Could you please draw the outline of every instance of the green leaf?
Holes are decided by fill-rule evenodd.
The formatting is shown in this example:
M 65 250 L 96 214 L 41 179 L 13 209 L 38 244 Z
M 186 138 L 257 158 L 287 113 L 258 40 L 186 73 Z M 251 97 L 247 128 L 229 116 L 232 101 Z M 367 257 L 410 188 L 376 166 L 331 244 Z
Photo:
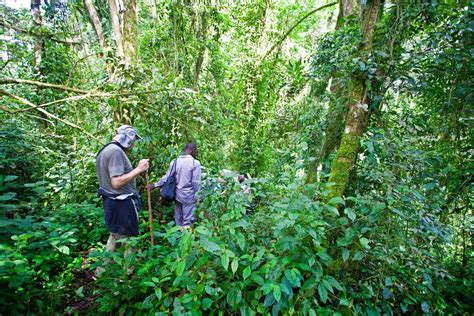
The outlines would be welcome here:
M 202 238 L 200 241 L 201 246 L 208 252 L 212 252 L 212 253 L 220 251 L 220 247 L 214 242 L 211 241 L 206 238 Z
M 326 278 L 325 279 L 335 288 L 341 291 L 343 290 L 342 286 L 340 284 L 334 277 L 328 275 L 324 277 Z
M 346 214 L 351 221 L 354 221 L 356 218 L 356 214 L 352 208 L 345 208 L 344 210 L 344 214 Z
M 229 260 L 230 260 L 228 255 L 226 254 L 228 253 L 223 253 L 225 254 L 221 255 L 221 264 L 225 270 L 228 270 L 229 264 Z
M 328 297 L 328 293 L 326 288 L 321 282 L 318 286 L 318 292 L 321 299 L 323 303 L 326 303 Z
M 318 282 L 315 277 L 310 277 L 309 279 L 305 281 L 302 287 L 302 290 L 306 290 L 314 288 L 317 286 Z
M 9 182 L 14 180 L 18 178 L 18 176 L 14 175 L 8 175 L 4 178 L 4 182 Z
M 343 262 L 346 262 L 348 259 L 350 255 L 350 251 L 348 249 L 344 248 L 343 248 L 342 252 L 342 256 Z
M 182 257 L 186 256 L 189 252 L 191 248 L 192 244 L 192 235 L 190 232 L 186 231 L 181 235 L 180 243 L 179 241 L 180 256 Z
M 210 305 L 211 306 L 213 302 L 210 298 L 204 298 L 202 301 L 202 308 L 205 310 L 209 309 Z
M 364 256 L 362 252 L 358 251 L 358 253 L 357 251 L 353 258 L 353 261 L 360 261 L 363 257 Z
M 179 262 L 176 267 L 176 275 L 179 276 L 183 275 L 185 268 L 186 263 L 183 259 L 183 261 Z
M 83 286 L 79 287 L 79 288 L 75 290 L 75 294 L 79 296 L 81 298 L 85 297 L 84 296 L 83 291 Z
M 18 194 L 14 192 L 8 192 L 2 195 L 0 195 L 0 201 L 5 201 L 14 200 L 16 195 Z
M 237 270 L 239 265 L 238 260 L 237 258 L 234 258 L 231 264 L 231 269 L 233 273 L 234 274 L 235 274 Z
M 308 312 L 308 315 L 311 316 L 317 316 L 317 314 L 315 310 L 314 309 L 310 309 Z
M 341 197 L 337 196 L 332 198 L 328 201 L 328 204 L 339 205 L 345 205 L 345 202 Z
M 226 297 L 227 303 L 232 307 L 236 307 L 242 300 L 242 294 L 240 289 L 234 284 L 232 284 L 230 289 Z
M 359 239 L 361 246 L 366 250 L 372 249 L 371 248 L 369 244 L 369 240 L 363 237 Z
M 335 207 L 331 205 L 325 205 L 325 209 L 326 209 L 337 216 L 339 216 L 340 215 L 338 209 Z
M 161 288 L 157 287 L 159 288 L 155 288 L 155 295 L 159 301 L 160 299 L 161 301 L 162 296 L 162 292 Z
M 281 290 L 279 286 L 279 285 L 274 284 L 276 285 L 273 286 L 273 295 L 276 301 L 279 302 L 281 298 Z
M 290 270 L 290 269 L 285 270 L 284 274 L 287 279 L 293 287 L 299 287 L 301 286 L 301 282 L 299 277 L 300 273 L 298 270 L 298 269 L 293 268 L 293 269 Z
M 246 267 L 243 271 L 243 276 L 244 280 L 248 278 L 248 277 L 251 273 L 251 269 L 249 265 L 248 267 Z
M 65 254 L 69 254 L 70 252 L 70 251 L 69 247 L 62 245 L 64 246 L 59 246 L 58 249 L 59 252 Z

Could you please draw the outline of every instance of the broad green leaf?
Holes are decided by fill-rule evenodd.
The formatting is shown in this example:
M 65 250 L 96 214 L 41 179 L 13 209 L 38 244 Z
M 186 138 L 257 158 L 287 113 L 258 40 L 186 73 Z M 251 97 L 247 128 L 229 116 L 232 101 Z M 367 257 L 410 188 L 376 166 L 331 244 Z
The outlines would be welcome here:
M 356 219 L 356 214 L 352 208 L 346 208 L 345 207 L 344 212 L 352 222 L 353 221 Z
M 183 259 L 183 261 L 179 262 L 176 267 L 176 275 L 179 276 L 181 276 L 184 272 L 186 263 Z
M 359 252 L 356 252 L 353 258 L 353 261 L 360 261 L 364 256 L 362 252 L 358 251 Z
M 186 231 L 181 235 L 181 238 L 179 243 L 180 255 L 181 257 L 185 257 L 189 252 L 190 248 L 191 250 L 192 242 L 192 235 L 190 232 Z
M 251 269 L 249 265 L 248 267 L 246 267 L 243 271 L 243 276 L 244 280 L 248 278 L 248 277 L 251 273 Z
M 371 248 L 369 244 L 369 240 L 363 237 L 359 239 L 361 246 L 366 250 L 372 249 Z
M 63 245 L 58 247 L 59 252 L 63 253 L 64 254 L 69 254 L 70 252 L 70 251 L 69 247 Z
M 348 259 L 350 255 L 350 251 L 348 249 L 344 248 L 343 248 L 342 252 L 342 256 L 343 262 L 346 262 Z
M 229 264 L 229 260 L 230 260 L 228 255 L 226 254 L 228 253 L 223 253 L 225 254 L 222 254 L 220 258 L 221 260 L 221 264 L 225 270 L 228 270 Z
M 17 194 L 18 193 L 12 192 L 8 192 L 2 195 L 0 195 L 0 201 L 5 201 L 14 200 Z
M 328 204 L 339 205 L 339 204 L 341 205 L 345 205 L 345 202 L 341 197 L 337 196 L 332 198 L 328 201 Z
M 214 242 L 211 241 L 206 238 L 202 238 L 200 241 L 201 246 L 207 251 L 210 252 L 216 252 L 220 251 L 220 247 Z
M 155 295 L 159 301 L 160 299 L 161 301 L 162 296 L 162 292 L 161 288 L 157 287 L 156 289 L 155 287 Z
M 241 302 L 242 298 L 242 294 L 240 289 L 234 284 L 232 284 L 230 289 L 226 297 L 227 302 L 230 306 L 235 307 Z
M 325 277 L 325 278 L 332 286 L 333 287 L 341 291 L 343 290 L 342 286 L 340 284 L 334 277 L 328 275 L 326 276 Z
M 234 274 L 235 274 L 237 270 L 239 265 L 238 260 L 237 258 L 234 258 L 231 264 L 231 269 L 233 273 Z
M 338 209 L 335 207 L 331 205 L 325 205 L 325 208 L 329 211 L 337 216 L 339 216 L 340 215 Z
M 4 182 L 9 182 L 14 180 L 18 178 L 18 176 L 14 175 L 8 175 L 4 178 Z
M 327 290 L 325 286 L 321 283 L 318 286 L 318 292 L 322 302 L 325 303 L 326 303 L 328 296 Z
M 281 290 L 279 286 L 280 285 L 275 284 L 273 287 L 273 295 L 276 301 L 279 302 L 281 298 Z
M 211 306 L 213 302 L 210 298 L 204 298 L 202 301 L 202 308 L 205 310 L 209 309 L 210 305 Z

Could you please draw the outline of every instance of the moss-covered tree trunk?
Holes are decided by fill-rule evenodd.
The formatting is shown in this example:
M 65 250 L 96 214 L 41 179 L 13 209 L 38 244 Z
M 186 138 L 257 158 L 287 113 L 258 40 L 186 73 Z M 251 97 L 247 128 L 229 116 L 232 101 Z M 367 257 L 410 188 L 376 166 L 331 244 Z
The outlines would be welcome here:
M 339 146 L 346 116 L 348 109 L 346 96 L 344 95 L 344 91 L 347 91 L 337 78 L 337 68 L 333 72 L 332 79 L 330 86 L 331 98 L 328 105 L 328 110 L 324 135 L 324 140 L 321 149 L 319 150 L 318 159 L 314 160 L 309 166 L 307 182 L 310 183 L 317 181 L 318 168 L 330 155 Z M 359 16 L 361 12 L 360 0 L 339 0 L 339 10 L 335 28 L 337 30 L 344 26 L 346 19 L 350 16 Z
M 370 117 L 370 105 L 371 101 L 368 94 L 365 74 L 355 72 L 351 80 L 351 85 L 349 88 L 348 111 L 340 146 L 336 152 L 336 156 L 332 164 L 329 182 L 335 183 L 331 196 L 340 196 L 344 194 L 348 186 L 351 173 L 354 168 L 360 148 L 360 140 L 367 128 Z M 361 26 L 361 30 L 364 37 L 364 42 L 360 50 L 360 55 L 362 58 L 370 53 L 375 31 L 375 25 L 380 14 L 381 4 L 381 0 L 373 0 L 368 2 L 362 13 Z

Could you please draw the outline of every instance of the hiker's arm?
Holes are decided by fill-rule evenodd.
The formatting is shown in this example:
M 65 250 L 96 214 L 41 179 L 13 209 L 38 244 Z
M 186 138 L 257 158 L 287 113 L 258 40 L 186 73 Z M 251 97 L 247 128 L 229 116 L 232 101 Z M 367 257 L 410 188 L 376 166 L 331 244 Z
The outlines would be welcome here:
M 111 177 L 111 184 L 114 189 L 118 189 L 124 186 L 131 181 L 140 174 L 148 169 L 149 165 L 149 160 L 147 159 L 141 159 L 137 167 L 130 172 L 119 176 L 115 176 Z

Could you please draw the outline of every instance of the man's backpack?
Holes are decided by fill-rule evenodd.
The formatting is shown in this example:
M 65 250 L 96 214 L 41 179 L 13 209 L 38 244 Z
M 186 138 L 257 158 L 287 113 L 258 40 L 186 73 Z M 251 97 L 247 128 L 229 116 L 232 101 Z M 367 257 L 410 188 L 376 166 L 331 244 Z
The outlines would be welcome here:
M 165 182 L 161 188 L 160 193 L 163 199 L 169 201 L 174 201 L 176 196 L 176 167 L 177 159 L 175 159 L 174 163 L 171 170 L 170 174 Z

